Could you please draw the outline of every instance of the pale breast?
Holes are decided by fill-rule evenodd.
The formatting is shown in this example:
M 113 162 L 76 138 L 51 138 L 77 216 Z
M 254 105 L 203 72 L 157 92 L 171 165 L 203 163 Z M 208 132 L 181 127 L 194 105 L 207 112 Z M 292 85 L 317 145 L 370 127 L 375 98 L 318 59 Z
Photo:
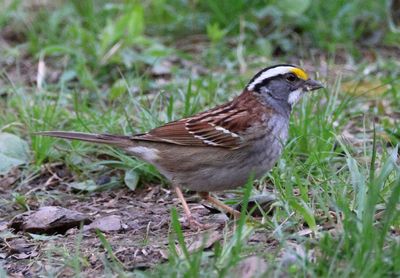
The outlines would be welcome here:
M 185 168 L 186 164 L 191 166 L 187 167 L 184 172 L 177 172 L 173 174 L 173 181 L 182 186 L 195 191 L 218 191 L 235 188 L 244 185 L 248 180 L 251 175 L 256 179 L 260 178 L 268 172 L 275 164 L 281 154 L 288 135 L 288 123 L 285 119 L 276 117 L 271 119 L 268 126 L 268 135 L 255 138 L 254 142 L 243 148 L 235 150 L 217 150 L 211 148 L 207 148 L 208 151 L 202 150 L 195 154 L 193 154 L 198 162 L 191 161 L 194 165 L 184 159 L 179 162 L 181 167 Z

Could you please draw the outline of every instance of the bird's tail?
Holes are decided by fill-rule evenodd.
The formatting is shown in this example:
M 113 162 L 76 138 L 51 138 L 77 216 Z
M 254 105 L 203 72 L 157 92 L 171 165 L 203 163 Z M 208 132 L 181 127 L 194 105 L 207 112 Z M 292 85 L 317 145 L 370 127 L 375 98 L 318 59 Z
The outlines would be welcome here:
M 37 135 L 54 137 L 72 140 L 78 140 L 95 143 L 107 144 L 122 147 L 127 147 L 133 143 L 132 137 L 120 135 L 102 134 L 96 134 L 76 132 L 52 131 L 46 131 L 42 132 L 36 132 L 35 134 Z

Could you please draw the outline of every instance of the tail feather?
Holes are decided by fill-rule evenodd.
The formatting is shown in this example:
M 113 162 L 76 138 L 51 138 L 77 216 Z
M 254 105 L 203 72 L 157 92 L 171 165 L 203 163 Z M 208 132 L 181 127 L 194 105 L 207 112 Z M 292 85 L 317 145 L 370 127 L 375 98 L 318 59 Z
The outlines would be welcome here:
M 128 136 L 119 135 L 103 134 L 95 134 L 76 132 L 52 131 L 46 131 L 42 132 L 36 132 L 35 134 L 37 135 L 54 137 L 72 140 L 79 140 L 89 142 L 105 144 L 113 145 L 121 147 L 125 147 L 132 144 L 132 138 Z

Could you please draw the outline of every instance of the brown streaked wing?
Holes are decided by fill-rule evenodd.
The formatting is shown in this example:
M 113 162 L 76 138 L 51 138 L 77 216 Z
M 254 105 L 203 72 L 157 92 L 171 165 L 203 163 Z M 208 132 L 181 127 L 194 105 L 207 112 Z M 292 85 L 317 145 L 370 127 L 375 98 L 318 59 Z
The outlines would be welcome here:
M 159 142 L 172 143 L 172 144 L 192 146 L 207 146 L 201 139 L 195 138 L 192 134 L 188 133 L 187 129 L 185 128 L 186 120 L 184 119 L 178 121 L 172 122 L 154 129 L 145 134 L 134 137 L 134 139 Z
M 261 104 L 252 96 L 250 92 L 246 92 L 229 103 L 184 119 L 169 123 L 163 126 L 156 128 L 145 134 L 135 137 L 135 139 L 160 142 L 164 142 L 181 145 L 194 146 L 208 146 L 221 147 L 235 149 L 239 148 L 245 145 L 241 135 L 257 118 L 257 114 L 253 113 L 255 108 Z

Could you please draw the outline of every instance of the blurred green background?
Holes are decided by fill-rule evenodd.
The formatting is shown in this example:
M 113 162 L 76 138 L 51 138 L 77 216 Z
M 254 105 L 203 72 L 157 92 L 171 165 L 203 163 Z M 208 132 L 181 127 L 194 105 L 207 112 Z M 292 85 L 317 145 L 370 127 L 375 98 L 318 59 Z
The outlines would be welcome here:
M 19 55 L 32 55 L 36 60 L 40 57 L 54 57 L 57 68 L 62 65 L 67 71 L 63 73 L 62 81 L 78 78 L 84 87 L 91 88 L 118 79 L 118 70 L 133 69 L 139 70 L 156 61 L 181 52 L 185 53 L 200 52 L 203 66 L 215 66 L 215 61 L 236 60 L 236 53 L 229 50 L 240 46 L 240 56 L 249 59 L 255 56 L 269 60 L 274 57 L 291 56 L 297 59 L 314 59 L 320 52 L 331 57 L 344 56 L 349 54 L 357 60 L 363 61 L 363 50 L 374 52 L 383 47 L 396 47 L 400 44 L 399 27 L 399 5 L 397 0 L 390 1 L 358 0 L 351 1 L 297 0 L 261 0 L 247 1 L 243 0 L 221 1 L 206 0 L 202 1 L 177 0 L 127 1 L 93 1 L 89 0 L 57 1 L 19 1 L 4 0 L 0 13 L 0 26 L 3 38 L 12 45 L 18 44 L 18 48 L 3 46 L 1 51 L 2 57 L 15 58 Z

